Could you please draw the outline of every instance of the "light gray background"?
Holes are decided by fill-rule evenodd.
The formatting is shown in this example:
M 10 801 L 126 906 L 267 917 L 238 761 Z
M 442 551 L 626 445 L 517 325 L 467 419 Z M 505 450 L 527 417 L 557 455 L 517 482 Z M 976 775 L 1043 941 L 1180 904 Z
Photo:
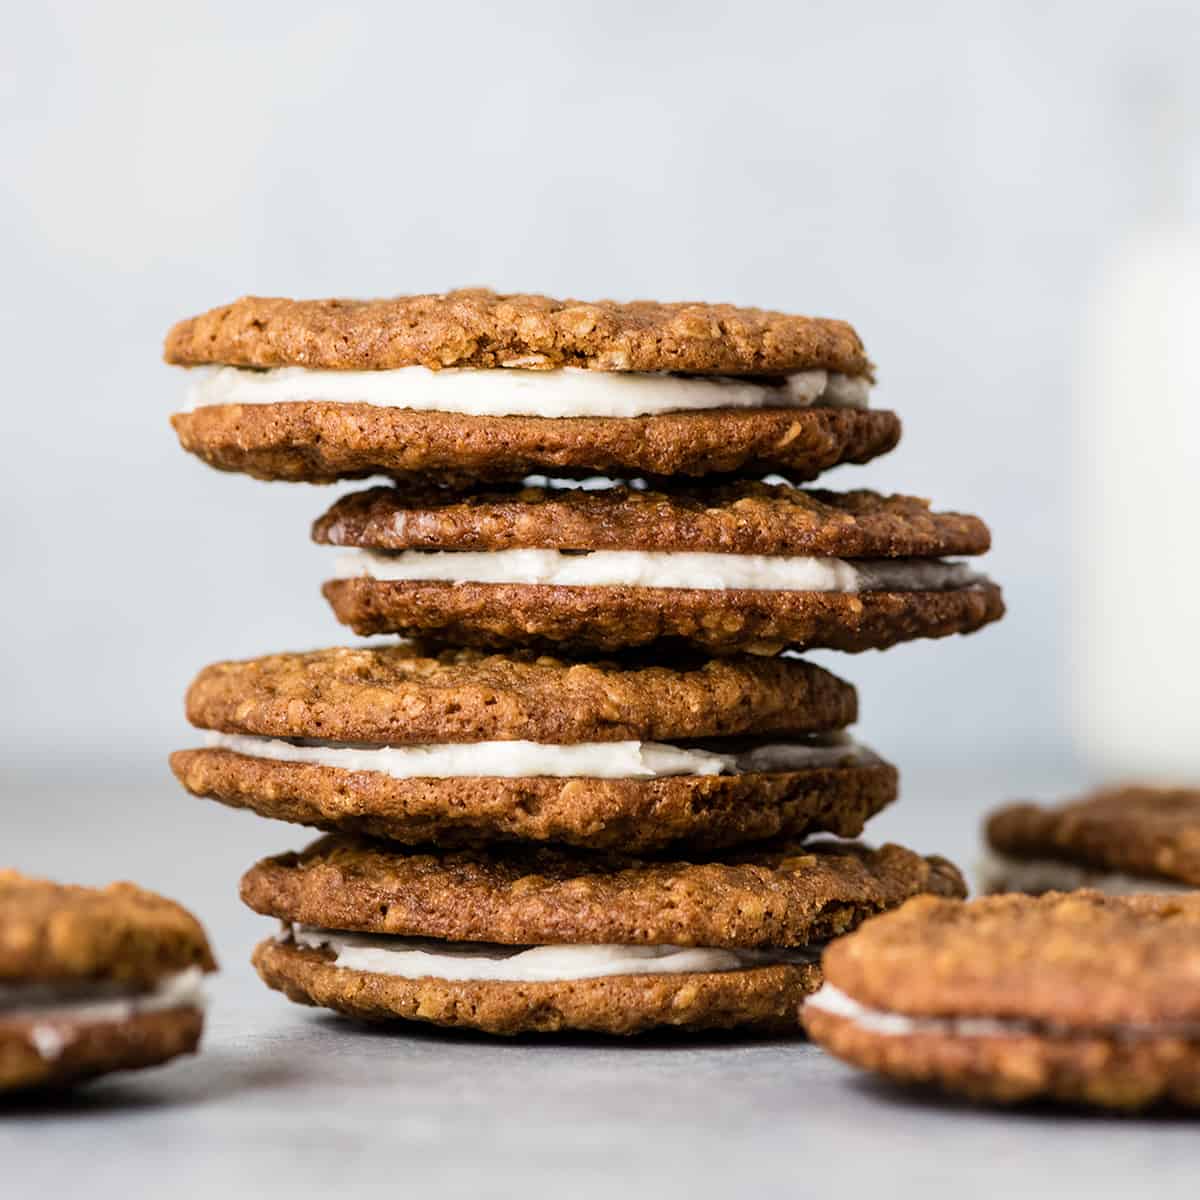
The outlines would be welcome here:
M 305 833 L 186 800 L 165 774 L 165 753 L 188 740 L 180 697 L 194 671 L 212 659 L 333 643 L 343 637 L 317 593 L 325 556 L 307 541 L 307 525 L 338 492 L 219 476 L 181 454 L 166 423 L 183 384 L 158 358 L 170 322 L 243 293 L 366 296 L 480 283 L 585 296 L 721 299 L 852 318 L 880 366 L 879 400 L 904 415 L 906 440 L 885 462 L 835 473 L 832 484 L 907 490 L 986 516 L 997 538 L 988 569 L 1006 586 L 1010 617 L 981 636 L 826 661 L 861 686 L 864 736 L 905 769 L 905 798 L 872 831 L 970 862 L 980 812 L 1011 794 L 1064 792 L 1095 771 L 1071 749 L 1067 642 L 1072 623 L 1072 393 L 1082 308 L 1108 254 L 1145 210 L 1145 94 L 1190 80 L 1200 26 L 1194 6 L 1121 3 L 507 3 L 330 5 L 222 3 L 26 4 L 7 16 L 0 48 L 0 336 L 4 346 L 2 726 L 5 734 L 0 860 L 93 883 L 126 874 L 178 896 L 205 917 L 224 965 L 206 1056 L 140 1080 L 101 1086 L 69 1112 L 10 1112 L 3 1161 L 32 1194 L 121 1193 L 133 1169 L 175 1194 L 399 1188 L 417 1194 L 604 1193 L 640 1185 L 663 1195 L 732 1194 L 786 1184 L 795 1195 L 921 1188 L 922 1196 L 1060 1193 L 1085 1180 L 1090 1194 L 1138 1194 L 1152 1168 L 1156 1195 L 1192 1195 L 1188 1127 L 983 1116 L 885 1098 L 809 1048 L 512 1048 L 416 1033 L 380 1039 L 292 1009 L 262 991 L 243 962 L 263 923 L 237 905 L 233 880 L 256 855 L 302 843 Z
M 476 283 L 586 296 L 717 298 L 853 318 L 880 367 L 879 400 L 903 413 L 906 440 L 885 462 L 835 473 L 834 483 L 908 490 L 984 514 L 996 533 L 990 569 L 1006 586 L 1011 612 L 1004 625 L 975 638 L 838 661 L 863 692 L 863 732 L 900 761 L 1067 756 L 1066 633 L 1069 627 L 1071 402 L 1080 306 L 1109 249 L 1140 214 L 1146 162 L 1139 99 L 1151 78 L 1186 79 L 1200 24 L 1190 7 L 1120 4 L 651 4 L 628 1 L 601 6 L 546 4 L 36 4 L 24 6 L 3 40 L 0 231 L 3 242 L 6 435 L 0 501 L 6 577 L 0 713 L 11 754 L 148 762 L 184 737 L 179 695 L 196 668 L 214 658 L 333 643 L 341 636 L 316 592 L 327 557 L 307 542 L 307 527 L 336 491 L 220 477 L 179 453 L 166 422 L 183 382 L 159 361 L 161 339 L 172 320 L 242 294 L 384 294 Z

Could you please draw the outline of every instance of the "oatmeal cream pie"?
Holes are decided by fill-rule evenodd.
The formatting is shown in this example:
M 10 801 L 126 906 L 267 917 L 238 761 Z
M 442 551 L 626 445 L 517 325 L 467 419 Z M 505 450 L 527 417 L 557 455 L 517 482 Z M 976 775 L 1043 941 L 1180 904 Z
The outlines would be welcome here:
M 853 843 L 801 844 L 787 840 L 713 860 L 659 861 L 527 845 L 480 851 L 405 852 L 378 842 L 337 835 L 324 838 L 303 852 L 262 860 L 242 878 L 242 899 L 254 910 L 282 921 L 281 933 L 258 946 L 253 961 L 266 983 L 299 1003 L 318 1005 L 367 1021 L 415 1020 L 504 1034 L 574 1030 L 628 1035 L 657 1027 L 796 1030 L 801 1002 L 820 985 L 819 946 L 921 891 L 950 896 L 965 894 L 961 877 L 951 863 L 890 845 L 874 851 Z
M 964 904 L 922 896 L 830 946 L 823 957 L 824 987 L 804 1005 L 803 1020 L 812 1039 L 851 1064 L 903 1083 L 931 1085 L 981 1101 L 1008 1103 L 1043 1100 L 1135 1111 L 1161 1101 L 1200 1107 L 1200 895 L 1111 897 L 1092 890 L 1067 893 L 991 896 Z
M 897 794 L 897 771 L 843 732 L 858 714 L 855 689 L 820 668 L 797 660 L 735 659 L 665 665 L 570 663 L 522 652 L 496 656 L 470 650 L 427 652 L 409 644 L 276 655 L 209 666 L 195 680 L 186 698 L 189 721 L 208 731 L 208 747 L 174 753 L 170 765 L 189 792 L 272 817 L 328 829 L 360 832 L 408 843 L 462 844 L 490 840 L 527 839 L 642 852 L 680 841 L 709 847 L 818 830 L 851 837 Z
M 856 332 L 844 322 L 724 305 L 560 301 L 537 295 L 503 295 L 478 289 L 368 301 L 246 298 L 177 324 L 166 337 L 165 358 L 191 374 L 186 408 L 172 419 L 183 447 L 215 467 L 265 478 L 321 482 L 379 474 L 457 482 L 520 479 L 531 473 L 635 476 L 782 473 L 804 481 L 841 462 L 864 462 L 895 447 L 901 429 L 894 413 L 867 408 L 873 372 Z
M 340 620 L 361 634 L 392 632 L 475 646 L 531 645 L 606 652 L 668 639 L 713 653 L 775 654 L 783 648 L 859 651 L 909 640 L 970 632 L 1002 616 L 1004 609 L 999 588 L 964 563 L 943 561 L 945 556 L 982 554 L 991 544 L 987 527 L 977 516 L 932 512 L 926 500 L 857 490 L 842 494 L 754 482 L 659 491 L 616 485 L 593 489 L 542 486 L 461 494 L 428 487 L 376 488 L 342 498 L 314 525 L 314 540 L 344 548 L 324 592 Z
M 66 885 L 26 877 L 12 870 L 0 870 L 0 1091 L 66 1085 L 112 1071 L 155 1065 L 197 1049 L 203 1025 L 202 976 L 216 968 L 205 934 L 195 919 L 177 904 L 125 882 L 98 889 Z
M 1102 790 L 1057 806 L 1015 804 L 994 812 L 986 823 L 987 852 L 980 873 L 981 891 L 1039 893 L 1088 887 L 1110 894 L 1191 891 L 1200 888 L 1200 790 L 1193 788 L 1166 788 L 1128 786 Z

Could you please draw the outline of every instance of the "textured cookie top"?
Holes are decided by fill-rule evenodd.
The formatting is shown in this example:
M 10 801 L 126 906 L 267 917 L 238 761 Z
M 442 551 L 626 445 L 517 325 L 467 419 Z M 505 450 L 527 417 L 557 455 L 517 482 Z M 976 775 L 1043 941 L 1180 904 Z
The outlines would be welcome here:
M 660 862 L 542 847 L 408 854 L 362 839 L 336 835 L 321 839 L 302 852 L 262 860 L 242 878 L 242 899 L 259 913 L 327 928 L 509 944 L 607 943 L 724 946 L 792 946 L 832 937 L 920 892 L 964 896 L 963 880 L 954 865 L 889 844 L 876 851 L 851 843 L 776 842 L 748 852 L 730 852 L 719 861 Z
M 111 981 L 135 985 L 152 984 L 163 976 L 195 965 L 212 971 L 216 968 L 204 931 L 194 917 L 176 903 L 129 883 L 117 883 L 98 889 L 28 878 L 11 869 L 0 871 L 0 984 L 64 981 Z
M 330 369 L 387 369 L 418 365 L 433 368 L 551 368 L 568 366 L 613 371 L 669 371 L 726 374 L 782 374 L 816 367 L 854 375 L 870 374 L 871 366 L 857 333 L 845 322 L 721 304 L 557 300 L 542 295 L 498 294 L 486 289 L 464 289 L 445 293 L 367 300 L 300 300 L 248 297 L 175 324 L 166 338 L 165 359 L 180 366 L 214 363 L 251 367 L 297 366 Z
M 1200 789 L 1166 789 L 1127 787 L 1104 790 L 1055 808 L 1022 803 L 999 810 L 990 816 L 986 828 L 988 843 L 999 852 L 1019 857 L 1063 859 L 1080 865 L 1178 881 L 1200 887 Z
M 863 490 L 840 493 L 742 481 L 713 487 L 645 491 L 619 486 L 597 490 L 535 487 L 464 494 L 420 487 L 374 488 L 342 497 L 312 528 L 317 542 L 389 550 L 425 549 L 492 550 L 535 548 L 566 550 L 630 550 L 853 557 L 930 557 L 983 553 L 991 546 L 988 528 L 977 516 L 930 512 L 928 500 L 905 496 L 887 496 Z
M 867 1006 L 915 1016 L 990 1017 L 1083 1026 L 1200 1020 L 1200 895 L 1108 897 L 1091 890 L 1035 896 L 997 895 L 962 904 L 924 898 L 865 926 L 852 937 L 831 946 L 823 957 L 827 981 Z
M 508 740 L 560 743 L 632 740 L 660 741 L 754 733 L 812 732 L 840 728 L 857 719 L 855 688 L 821 669 L 800 661 L 747 658 L 705 662 L 696 667 L 624 666 L 606 662 L 572 663 L 520 651 L 502 655 L 462 649 L 428 653 L 407 644 L 357 649 L 336 648 L 214 664 L 202 670 L 187 692 L 187 719 L 203 728 L 281 738 L 314 738 L 393 745 Z

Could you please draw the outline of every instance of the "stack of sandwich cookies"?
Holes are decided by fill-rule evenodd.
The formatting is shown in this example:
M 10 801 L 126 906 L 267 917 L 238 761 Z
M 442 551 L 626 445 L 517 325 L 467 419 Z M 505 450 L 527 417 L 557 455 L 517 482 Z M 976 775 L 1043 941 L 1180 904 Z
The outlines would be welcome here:
M 1200 1107 L 1200 895 L 1109 897 L 1093 890 L 1066 894 L 992 896 L 964 904 L 924 897 L 879 918 L 830 946 L 823 956 L 824 985 L 804 1006 L 804 1023 L 813 1040 L 851 1064 L 902 1083 L 929 1085 L 980 1101 L 1011 1103 L 1042 1100 L 1134 1111 L 1161 1102 Z
M 989 530 L 976 516 L 931 512 L 925 500 L 860 491 L 840 494 L 751 482 L 647 491 L 619 485 L 593 490 L 540 487 L 461 494 L 428 488 L 377 488 L 344 497 L 314 525 L 315 541 L 347 548 L 324 592 L 339 619 L 360 634 L 396 633 L 485 646 L 526 644 L 605 652 L 674 640 L 714 653 L 823 648 L 858 651 L 918 638 L 970 632 L 1003 615 L 1000 589 L 963 563 L 942 561 L 944 556 L 977 555 L 989 549 Z
M 333 835 L 296 854 L 264 860 L 245 874 L 241 894 L 251 908 L 282 921 L 281 934 L 259 945 L 254 960 L 266 983 L 293 998 L 368 1020 L 411 1019 L 502 1034 L 575 1030 L 631 1035 L 654 1027 L 796 1029 L 798 1007 L 820 985 L 819 953 L 825 942 L 920 892 L 959 897 L 966 893 L 956 868 L 939 858 L 924 859 L 895 845 L 872 851 L 852 843 L 788 843 L 675 862 L 526 846 L 463 851 L 403 852 L 365 840 Z
M 368 302 L 246 299 L 177 325 L 168 337 L 167 360 L 192 369 L 189 408 L 172 419 L 183 446 L 214 466 L 267 478 L 322 482 L 384 473 L 394 483 L 342 498 L 314 527 L 314 538 L 341 551 L 325 593 L 339 619 L 356 631 L 419 638 L 414 644 L 275 655 L 207 668 L 188 692 L 188 718 L 207 733 L 207 746 L 173 755 L 174 772 L 192 794 L 331 832 L 311 849 L 254 867 L 242 885 L 248 904 L 286 924 L 254 957 L 262 978 L 295 999 L 364 1017 L 426 1020 L 505 1033 L 574 1028 L 627 1034 L 656 1026 L 797 1028 L 799 1002 L 820 983 L 817 947 L 920 892 L 963 895 L 955 868 L 903 849 L 804 843 L 817 833 L 851 838 L 897 794 L 896 770 L 848 736 L 858 708 L 851 686 L 781 651 L 823 647 L 854 651 L 978 629 L 1004 613 L 999 588 L 958 559 L 989 549 L 984 523 L 910 497 L 816 491 L 759 481 L 770 473 L 800 483 L 841 462 L 865 462 L 896 445 L 897 417 L 868 407 L 873 371 L 856 333 L 845 323 L 721 305 L 591 304 L 473 291 Z
M 0 871 L 0 1090 L 63 1086 L 117 1070 L 148 1067 L 196 1050 L 203 1026 L 203 975 L 216 969 L 204 932 L 192 916 L 173 902 L 124 882 L 95 890 L 28 878 L 13 871 Z
M 980 891 L 1042 893 L 1088 887 L 1110 894 L 1187 892 L 1200 888 L 1200 790 L 1184 788 L 1124 787 L 1108 789 L 1056 806 L 1014 804 L 992 814 L 986 822 L 986 854 L 980 870 Z
M 897 794 L 897 771 L 844 732 L 858 714 L 855 689 L 814 665 L 787 659 L 729 659 L 673 667 L 563 661 L 527 654 L 489 655 L 469 650 L 431 652 L 402 645 L 281 655 L 215 665 L 202 672 L 188 692 L 187 711 L 192 724 L 209 731 L 208 747 L 173 754 L 171 766 L 188 791 L 268 816 L 332 830 L 364 833 L 408 844 L 463 844 L 518 839 L 645 853 L 676 842 L 711 848 L 782 835 L 793 839 L 815 831 L 851 838 Z

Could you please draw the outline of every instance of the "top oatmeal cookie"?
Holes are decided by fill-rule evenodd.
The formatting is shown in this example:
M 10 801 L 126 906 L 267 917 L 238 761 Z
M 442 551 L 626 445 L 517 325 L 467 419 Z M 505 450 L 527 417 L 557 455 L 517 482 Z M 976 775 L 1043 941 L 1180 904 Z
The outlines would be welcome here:
M 463 289 L 443 293 L 368 300 L 298 300 L 249 296 L 175 324 L 166 338 L 165 359 L 176 365 L 220 364 L 261 368 L 289 366 L 342 370 L 391 369 L 418 365 L 430 368 L 582 368 L 605 371 L 677 372 L 734 375 L 775 375 L 820 368 L 854 376 L 871 375 L 871 365 L 856 331 L 846 322 L 722 304 L 558 300 L 537 294 L 501 294 L 485 289 Z

